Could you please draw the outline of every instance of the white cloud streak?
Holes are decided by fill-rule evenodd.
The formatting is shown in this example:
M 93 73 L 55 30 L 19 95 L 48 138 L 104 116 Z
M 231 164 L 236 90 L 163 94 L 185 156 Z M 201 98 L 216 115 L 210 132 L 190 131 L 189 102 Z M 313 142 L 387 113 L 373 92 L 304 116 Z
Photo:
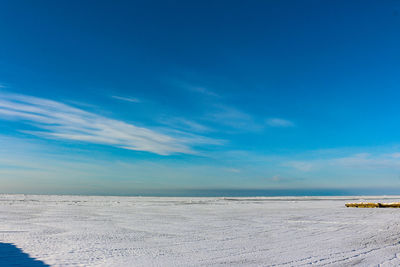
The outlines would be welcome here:
M 187 131 L 199 133 L 211 132 L 214 130 L 204 125 L 191 120 L 186 119 L 181 117 L 168 117 L 164 116 L 159 119 L 159 122 L 165 125 L 167 125 L 173 128 L 179 129 Z
M 207 118 L 212 121 L 221 125 L 224 125 L 236 129 L 243 131 L 251 131 L 249 132 L 259 131 L 263 129 L 263 125 L 257 123 L 251 115 L 244 112 L 235 108 L 224 105 L 217 105 L 214 112 L 208 114 Z
M 210 96 L 218 97 L 219 95 L 212 91 L 204 87 L 198 86 L 193 86 L 189 87 L 192 91 L 196 92 Z
M 288 120 L 283 119 L 279 118 L 270 118 L 266 120 L 267 125 L 269 125 L 271 127 L 291 127 L 295 126 L 294 123 Z
M 18 121 L 27 123 L 35 127 L 40 130 L 25 131 L 23 132 L 46 138 L 50 138 L 64 140 L 71 140 L 91 143 L 108 145 L 131 150 L 152 152 L 161 155 L 167 155 L 179 153 L 196 154 L 192 147 L 201 144 L 218 144 L 217 140 L 211 139 L 206 137 L 180 132 L 176 135 L 168 134 L 142 127 L 140 127 L 118 120 L 112 119 L 89 112 L 55 101 L 25 95 L 5 93 L 0 93 L 0 119 Z
M 134 103 L 138 103 L 142 102 L 137 98 L 129 97 L 116 96 L 112 96 L 112 98 L 123 101 Z
M 271 118 L 264 121 L 257 120 L 257 118 L 248 113 L 242 111 L 233 107 L 225 105 L 215 105 L 215 109 L 213 113 L 209 113 L 207 117 L 211 121 L 233 128 L 243 131 L 251 132 L 255 132 L 265 130 L 266 126 L 273 127 L 293 127 L 296 125 L 291 121 L 279 118 Z
M 307 172 L 312 170 L 315 166 L 314 162 L 300 161 L 290 161 L 285 163 L 284 162 L 283 166 L 287 166 L 295 169 L 300 171 Z
M 288 167 L 304 172 L 309 172 L 333 168 L 337 170 L 344 169 L 352 169 L 369 170 L 374 169 L 376 170 L 381 169 L 385 169 L 400 170 L 400 163 L 399 152 L 384 154 L 358 153 L 345 156 L 336 156 L 336 158 L 333 154 L 330 158 L 302 160 L 297 160 L 284 162 L 282 165 Z
M 208 96 L 215 97 L 219 97 L 219 95 L 213 91 L 208 88 L 208 87 L 196 85 L 196 84 L 187 83 L 182 81 L 174 81 L 173 84 L 177 86 L 186 90 L 202 94 Z

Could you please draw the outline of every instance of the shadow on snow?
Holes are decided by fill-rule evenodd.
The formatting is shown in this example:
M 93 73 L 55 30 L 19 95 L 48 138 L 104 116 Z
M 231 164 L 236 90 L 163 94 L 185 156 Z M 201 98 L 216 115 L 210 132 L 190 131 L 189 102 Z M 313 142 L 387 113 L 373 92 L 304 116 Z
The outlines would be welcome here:
M 0 243 L 0 266 L 6 266 L 35 267 L 39 267 L 50 266 L 43 262 L 30 257 L 27 253 L 25 253 L 14 245 L 9 243 Z

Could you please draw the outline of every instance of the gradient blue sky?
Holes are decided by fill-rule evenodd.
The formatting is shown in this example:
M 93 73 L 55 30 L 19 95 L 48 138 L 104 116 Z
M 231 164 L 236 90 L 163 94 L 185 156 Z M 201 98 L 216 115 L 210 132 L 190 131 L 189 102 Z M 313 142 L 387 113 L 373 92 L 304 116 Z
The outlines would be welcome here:
M 0 180 L 2 192 L 65 193 L 135 193 L 147 190 L 214 188 L 243 189 L 389 187 L 400 187 L 400 49 L 400 1 L 13 1 L 0 2 Z

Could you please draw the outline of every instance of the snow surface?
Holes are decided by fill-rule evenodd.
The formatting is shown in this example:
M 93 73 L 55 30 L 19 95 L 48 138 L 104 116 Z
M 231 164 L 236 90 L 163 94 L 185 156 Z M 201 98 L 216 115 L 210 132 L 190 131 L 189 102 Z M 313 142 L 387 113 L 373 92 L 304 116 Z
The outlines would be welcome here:
M 301 266 L 310 264 L 340 266 L 358 265 L 365 266 L 400 266 L 400 209 L 367 209 L 347 208 L 343 205 L 347 202 L 367 201 L 398 202 L 400 197 L 324 197 L 248 198 L 177 198 L 65 196 L 0 195 L 0 242 L 7 246 L 15 245 L 25 255 L 53 266 Z M 0 245 L 0 258 L 7 258 L 11 264 L 16 259 L 16 254 L 6 256 Z

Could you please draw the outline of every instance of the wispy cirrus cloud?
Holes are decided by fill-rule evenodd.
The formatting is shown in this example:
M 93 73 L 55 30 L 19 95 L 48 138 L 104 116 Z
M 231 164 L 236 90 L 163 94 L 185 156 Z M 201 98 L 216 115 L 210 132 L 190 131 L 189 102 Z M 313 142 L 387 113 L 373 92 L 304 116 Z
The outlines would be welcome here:
M 123 101 L 134 103 L 140 103 L 141 101 L 140 99 L 132 97 L 125 97 L 113 95 L 112 97 L 111 95 L 112 98 Z
M 159 119 L 159 122 L 170 127 L 182 130 L 187 131 L 198 133 L 202 133 L 211 132 L 214 130 L 207 126 L 206 126 L 195 121 L 180 117 L 170 117 L 164 116 Z
M 18 121 L 24 122 L 34 126 L 38 130 L 24 131 L 28 133 L 46 138 L 50 138 L 64 140 L 72 140 L 98 144 L 108 145 L 125 149 L 150 152 L 162 155 L 168 155 L 178 153 L 196 154 L 196 152 L 193 147 L 197 145 L 214 144 L 219 144 L 218 140 L 187 133 L 181 131 L 175 134 L 158 131 L 143 127 L 139 127 L 122 121 L 105 117 L 70 106 L 63 103 L 46 99 L 18 94 L 0 93 L 0 119 Z
M 279 118 L 270 118 L 266 120 L 266 124 L 271 127 L 293 127 L 296 125 L 293 122 L 285 119 Z
M 347 155 L 331 155 L 327 157 L 323 158 L 319 158 L 303 160 L 293 160 L 282 163 L 282 166 L 290 167 L 299 171 L 308 172 L 317 171 L 330 168 L 335 168 L 336 170 L 343 169 L 377 170 L 382 169 L 400 170 L 400 153 L 396 152 L 390 153 L 367 153 L 355 153 Z
M 288 167 L 293 168 L 300 171 L 305 172 L 311 171 L 315 166 L 315 162 L 311 161 L 307 161 L 296 160 L 292 161 L 285 162 L 281 165 Z
M 253 116 L 238 109 L 225 105 L 216 105 L 214 111 L 206 116 L 210 120 L 221 125 L 223 125 L 242 131 L 250 131 L 250 132 L 262 130 L 263 129 L 263 125 L 256 122 Z
M 291 121 L 279 118 L 272 118 L 265 120 L 258 118 L 255 115 L 251 114 L 232 106 L 220 104 L 216 104 L 213 108 L 213 111 L 208 114 L 205 119 L 207 119 L 216 123 L 238 130 L 246 132 L 258 132 L 266 129 L 267 126 L 272 127 L 293 127 L 296 125 Z
M 218 94 L 206 86 L 201 85 L 193 83 L 189 83 L 181 81 L 173 81 L 173 84 L 185 90 L 202 94 L 207 96 L 218 97 L 219 97 L 219 94 Z
M 232 130 L 243 132 L 258 132 L 263 130 L 268 127 L 282 127 L 280 128 L 294 127 L 295 125 L 292 121 L 281 118 L 271 118 L 265 119 L 246 112 L 237 107 L 223 102 L 228 99 L 223 95 L 218 94 L 207 86 L 201 85 L 206 83 L 187 82 L 184 80 L 172 80 L 168 81 L 173 85 L 186 91 L 199 93 L 205 96 L 207 100 L 204 104 L 206 111 L 203 121 L 210 121 L 219 125 L 229 128 Z
M 205 87 L 199 86 L 190 86 L 189 89 L 195 92 L 196 92 L 207 95 L 216 97 L 220 96 L 218 94 Z

